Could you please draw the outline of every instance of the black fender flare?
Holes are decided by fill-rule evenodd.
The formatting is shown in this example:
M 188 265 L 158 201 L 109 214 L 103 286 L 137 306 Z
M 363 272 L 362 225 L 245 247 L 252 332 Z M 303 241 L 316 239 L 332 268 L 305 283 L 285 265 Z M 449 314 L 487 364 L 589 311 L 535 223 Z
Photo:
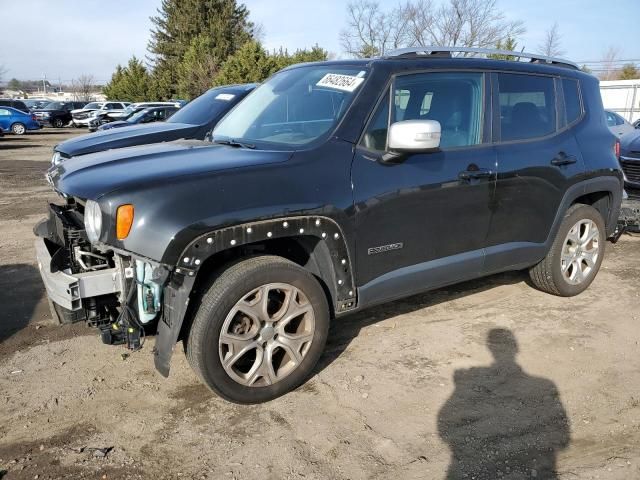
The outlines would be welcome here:
M 311 215 L 313 216 L 295 216 L 250 222 L 226 227 L 208 232 L 193 239 L 183 251 L 164 291 L 163 314 L 159 321 L 154 358 L 155 367 L 165 377 L 169 375 L 171 355 L 178 339 L 189 303 L 189 296 L 201 267 L 209 257 L 225 250 L 268 240 L 309 236 L 315 237 L 328 248 L 332 264 L 331 270 L 333 278 L 324 278 L 324 282 L 333 282 L 329 286 L 335 297 L 333 301 L 336 314 L 343 313 L 356 308 L 356 292 L 354 271 L 351 258 L 343 231 L 337 222 L 326 216 Z

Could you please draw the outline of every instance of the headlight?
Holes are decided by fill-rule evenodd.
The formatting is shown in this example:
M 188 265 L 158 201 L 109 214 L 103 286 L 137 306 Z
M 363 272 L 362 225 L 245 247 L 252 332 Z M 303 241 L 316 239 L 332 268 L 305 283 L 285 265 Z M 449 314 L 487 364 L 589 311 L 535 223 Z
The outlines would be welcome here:
M 84 220 L 85 228 L 89 241 L 92 243 L 96 242 L 100 236 L 102 224 L 102 213 L 98 203 L 89 199 L 85 204 Z
M 62 162 L 62 158 L 60 152 L 54 151 L 54 153 L 51 160 L 52 165 L 55 166 Z

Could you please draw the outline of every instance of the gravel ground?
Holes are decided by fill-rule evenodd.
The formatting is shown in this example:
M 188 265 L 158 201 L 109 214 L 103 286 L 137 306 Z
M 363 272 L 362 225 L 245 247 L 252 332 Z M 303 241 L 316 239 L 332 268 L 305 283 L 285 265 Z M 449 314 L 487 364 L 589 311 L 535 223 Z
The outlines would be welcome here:
M 79 132 L 48 129 L 25 136 L 0 138 L 0 382 L 0 479 L 102 478 L 343 479 L 541 478 L 582 479 L 640 479 L 640 309 L 640 237 L 624 236 L 617 245 L 609 245 L 600 274 L 587 292 L 570 300 L 550 296 L 528 287 L 525 273 L 508 273 L 420 295 L 343 318 L 332 326 L 328 348 L 312 378 L 297 391 L 264 405 L 240 406 L 222 401 L 200 385 L 180 350 L 175 354 L 170 379 L 163 379 L 153 370 L 151 338 L 142 351 L 128 356 L 122 348 L 101 345 L 96 332 L 81 325 L 56 327 L 50 317 L 34 259 L 31 228 L 43 213 L 47 201 L 54 199 L 43 178 L 54 144 Z

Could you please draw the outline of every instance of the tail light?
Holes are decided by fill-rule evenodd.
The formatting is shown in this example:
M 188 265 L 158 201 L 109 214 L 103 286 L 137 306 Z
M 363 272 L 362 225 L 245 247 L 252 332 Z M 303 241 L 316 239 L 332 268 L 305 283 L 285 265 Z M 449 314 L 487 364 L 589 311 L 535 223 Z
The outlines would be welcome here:
M 617 159 L 618 158 L 619 160 L 620 154 L 620 141 L 616 139 L 616 141 L 614 145 L 614 153 Z

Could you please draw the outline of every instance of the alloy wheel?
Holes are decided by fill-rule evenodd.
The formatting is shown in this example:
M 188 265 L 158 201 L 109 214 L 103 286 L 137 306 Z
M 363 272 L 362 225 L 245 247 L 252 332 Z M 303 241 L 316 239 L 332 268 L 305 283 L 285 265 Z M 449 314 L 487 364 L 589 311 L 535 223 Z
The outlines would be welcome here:
M 315 319 L 313 307 L 303 292 L 294 286 L 286 283 L 270 283 L 261 286 L 244 295 L 233 307 L 225 319 L 219 337 L 219 354 L 222 365 L 227 374 L 239 384 L 252 387 L 268 386 L 280 381 L 298 368 L 307 354 L 312 343 L 315 329 Z
M 597 263 L 600 252 L 600 232 L 595 222 L 589 219 L 584 219 L 577 222 L 569 231 L 564 242 L 561 257 L 561 271 L 564 278 L 567 282 L 573 285 L 578 285 L 585 281 L 592 273 Z

